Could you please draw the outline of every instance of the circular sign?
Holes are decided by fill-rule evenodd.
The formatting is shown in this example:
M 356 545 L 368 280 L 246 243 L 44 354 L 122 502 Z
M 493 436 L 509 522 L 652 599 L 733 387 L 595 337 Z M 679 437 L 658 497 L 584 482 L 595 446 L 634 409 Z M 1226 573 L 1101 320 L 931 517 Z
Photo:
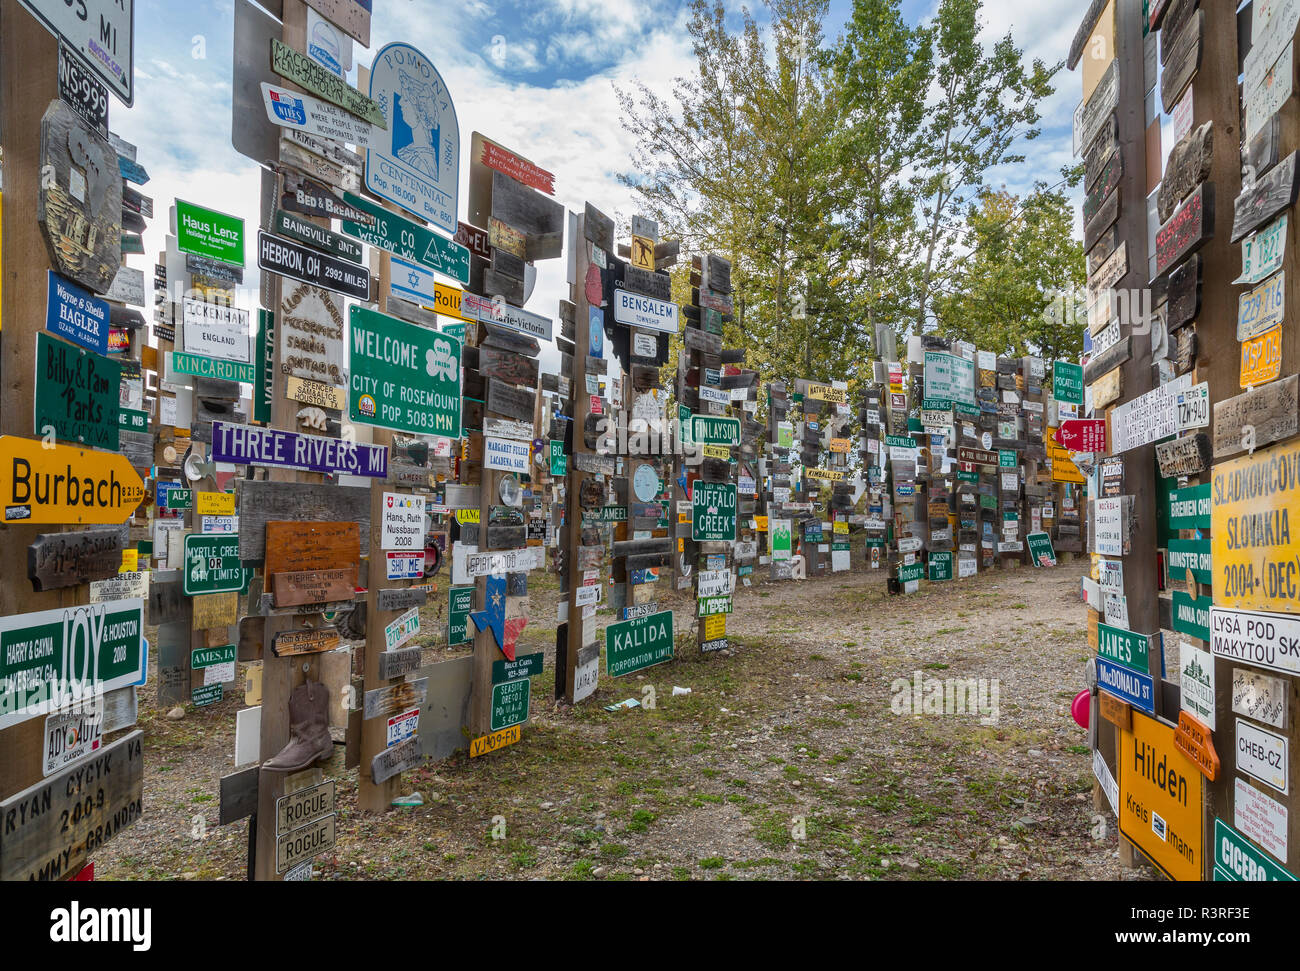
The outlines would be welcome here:
M 993 440 L 991 433 L 986 431 L 982 435 L 981 440 L 983 449 L 987 451 L 991 449 Z
M 518 479 L 513 475 L 507 475 L 500 480 L 498 491 L 502 503 L 510 507 L 519 508 L 523 503 L 523 491 Z
M 660 478 L 652 466 L 648 464 L 638 466 L 633 479 L 633 490 L 638 500 L 644 503 L 648 503 L 654 500 L 662 488 Z

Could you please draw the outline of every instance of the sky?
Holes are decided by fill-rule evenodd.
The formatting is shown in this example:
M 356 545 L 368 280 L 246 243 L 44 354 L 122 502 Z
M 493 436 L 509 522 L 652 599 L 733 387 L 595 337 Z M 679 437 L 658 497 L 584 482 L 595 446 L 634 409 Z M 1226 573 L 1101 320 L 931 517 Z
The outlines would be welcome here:
M 629 166 L 630 138 L 620 125 L 615 86 L 639 80 L 666 96 L 674 79 L 695 68 L 686 28 L 688 5 L 680 0 L 635 3 L 630 0 L 374 0 L 370 49 L 355 44 L 349 80 L 356 84 L 356 64 L 367 64 L 384 44 L 397 40 L 413 44 L 433 60 L 454 98 L 461 130 L 461 216 L 466 215 L 469 138 L 476 130 L 555 174 L 557 201 L 579 212 L 587 200 L 625 224 L 634 211 L 632 196 L 615 178 Z M 234 0 L 136 0 L 135 108 L 112 101 L 109 128 L 138 147 L 138 159 L 152 178 L 142 191 L 154 199 L 156 216 L 145 235 L 147 256 L 129 260 L 148 272 L 167 232 L 167 209 L 177 197 L 245 218 L 249 240 L 247 284 L 256 284 L 255 230 L 258 224 L 259 167 L 230 145 Z M 982 39 L 991 44 L 1009 31 L 1026 56 L 1053 63 L 1064 58 L 1086 4 L 1076 0 L 985 0 Z M 1027 162 L 989 173 L 991 183 L 1026 192 L 1036 180 L 1056 183 L 1061 167 L 1072 162 L 1071 117 L 1081 92 L 1080 74 L 1061 71 L 1056 93 L 1041 106 L 1043 135 L 1021 147 Z M 564 259 L 539 264 L 539 283 L 527 309 L 555 318 L 559 299 L 567 296 Z M 938 0 L 904 0 L 904 17 L 915 23 L 933 16 Z M 826 35 L 840 34 L 852 0 L 832 0 Z M 256 291 L 246 286 L 240 304 L 252 310 Z M 727 0 L 727 8 L 739 17 L 740 4 Z M 761 2 L 749 6 L 761 16 Z

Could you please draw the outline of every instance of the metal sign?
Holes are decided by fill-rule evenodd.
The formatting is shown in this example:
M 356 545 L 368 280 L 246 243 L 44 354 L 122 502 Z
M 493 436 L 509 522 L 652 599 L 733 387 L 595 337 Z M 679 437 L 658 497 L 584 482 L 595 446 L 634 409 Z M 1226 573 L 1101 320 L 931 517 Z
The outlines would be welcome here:
M 351 332 L 348 357 L 351 382 L 350 419 L 354 422 L 402 431 L 459 439 L 461 431 L 461 342 L 455 338 L 355 306 L 351 308 Z
M 220 535 L 206 536 L 189 534 L 184 539 L 183 591 L 189 597 L 203 594 L 240 592 L 244 589 L 245 578 L 240 559 L 239 536 Z
M 386 478 L 388 473 L 388 448 L 343 440 L 246 425 L 214 422 L 212 437 L 212 461 L 231 464 L 283 468 L 334 475 L 344 474 L 374 478 Z
M 1194 881 L 1202 879 L 1203 833 L 1203 775 L 1174 745 L 1174 730 L 1155 720 L 1134 713 L 1132 731 L 1121 731 L 1119 774 L 1121 790 L 1119 822 L 1121 832 L 1141 849 L 1171 879 Z
M 120 366 L 111 360 L 68 345 L 44 333 L 37 333 L 34 399 L 34 433 L 43 435 L 51 427 L 58 439 L 109 450 L 117 451 L 119 442 L 119 402 Z
M 612 677 L 623 676 L 671 660 L 674 652 L 673 625 L 673 611 L 664 611 L 646 618 L 631 620 L 609 625 L 606 629 L 606 673 Z
M 426 56 L 407 43 L 392 43 L 378 51 L 371 68 L 369 94 L 382 108 L 388 120 L 388 131 L 362 147 L 367 148 L 366 189 L 450 233 L 457 233 L 460 144 L 459 128 L 455 105 L 440 73 Z
M 677 305 L 669 301 L 630 292 L 616 287 L 614 298 L 614 320 L 620 324 L 644 329 L 676 334 L 680 331 L 679 313 Z
M 120 100 L 129 107 L 133 104 L 134 32 L 134 0 L 20 0 L 21 4 L 49 31 L 78 53 L 85 64 L 100 77 Z
M 368 270 L 345 260 L 336 259 L 309 248 L 259 230 L 258 239 L 258 268 L 305 283 L 317 285 L 363 301 L 370 300 L 370 276 Z
M 66 46 L 60 43 L 58 65 L 59 97 L 75 111 L 103 137 L 108 138 L 108 96 L 106 87 L 85 68 L 81 60 L 69 52 Z
M 366 121 L 341 108 L 314 97 L 266 82 L 260 84 L 267 118 L 273 125 L 366 148 L 370 146 L 375 138 L 385 134 Z
M 39 440 L 0 436 L 0 499 L 4 504 L 4 523 L 120 525 L 128 519 L 144 498 L 144 484 L 125 456 L 45 443 Z
M 350 206 L 373 217 L 373 223 L 368 225 L 345 219 L 340 222 L 343 232 L 366 243 L 455 278 L 464 285 L 470 281 L 470 254 L 467 248 L 403 217 L 389 211 L 353 193 L 344 192 L 344 201 Z
M 110 311 L 107 302 L 83 290 L 50 270 L 47 274 L 47 286 L 46 329 L 101 355 L 109 354 Z
M 180 252 L 216 260 L 242 267 L 245 263 L 245 247 L 244 220 L 177 199 L 175 205 L 177 245 Z

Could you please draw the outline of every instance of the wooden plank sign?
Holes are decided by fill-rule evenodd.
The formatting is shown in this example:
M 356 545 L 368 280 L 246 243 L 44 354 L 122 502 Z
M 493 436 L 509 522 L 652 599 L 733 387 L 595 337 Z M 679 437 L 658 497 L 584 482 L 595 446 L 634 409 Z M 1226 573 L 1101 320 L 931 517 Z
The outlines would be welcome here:
M 1208 436 L 1204 434 L 1197 434 L 1176 439 L 1156 446 L 1156 455 L 1160 472 L 1164 478 L 1173 478 L 1195 475 L 1208 470 L 1210 466 L 1210 444 Z
M 1119 367 L 1132 357 L 1132 337 L 1126 337 L 1100 353 L 1093 356 L 1085 367 L 1083 379 L 1085 384 L 1094 384 L 1098 379 Z
M 122 553 L 126 537 L 126 528 L 110 527 L 64 533 L 39 535 L 28 548 L 28 577 L 32 581 L 34 590 L 39 592 L 83 584 L 116 576 L 122 564 Z
M 363 701 L 363 717 L 367 720 L 390 715 L 422 706 L 427 699 L 428 679 L 422 678 L 415 681 L 404 681 L 397 684 L 380 687 L 366 692 Z
M 1084 246 L 1094 260 L 1103 261 L 1113 252 L 1114 246 L 1103 252 L 1092 252 L 1098 243 L 1108 230 L 1114 226 L 1119 214 L 1121 192 L 1117 188 L 1086 223 L 1085 228 Z
M 1201 292 L 1202 261 L 1199 254 L 1194 254 L 1172 271 L 1169 278 L 1167 308 L 1167 328 L 1172 333 L 1192 322 L 1200 312 Z
M 288 657 L 323 653 L 337 649 L 342 641 L 339 633 L 334 627 L 310 630 L 285 631 L 276 635 L 273 644 L 273 650 L 276 657 Z
M 1081 144 L 1091 144 L 1106 123 L 1111 121 L 1113 113 L 1118 103 L 1119 87 L 1119 65 L 1117 60 L 1113 60 L 1083 108 L 1081 130 Z
M 1292 375 L 1284 379 L 1256 388 L 1236 397 L 1217 402 L 1214 407 L 1214 458 L 1220 459 L 1286 439 L 1300 431 L 1300 376 Z
M 1234 243 L 1263 225 L 1295 203 L 1300 183 L 1296 178 L 1297 158 L 1300 152 L 1294 152 L 1256 180 L 1253 186 L 1244 190 L 1235 202 L 1233 228 L 1230 241 Z
M 0 803 L 0 880 L 59 880 L 76 873 L 89 856 L 139 819 L 142 813 L 143 779 L 142 731 L 136 731 Z
M 1158 215 L 1162 223 L 1167 221 L 1181 202 L 1199 185 L 1209 177 L 1213 158 L 1213 122 L 1208 121 L 1183 137 L 1171 152 L 1158 197 Z
M 1116 151 L 1111 156 L 1102 173 L 1100 180 L 1090 189 L 1085 197 L 1083 207 L 1083 214 L 1085 222 L 1090 221 L 1098 212 L 1103 204 L 1118 187 L 1123 174 L 1122 153 Z
M 266 553 L 266 523 L 299 520 L 319 522 L 351 522 L 358 525 L 361 555 L 369 554 L 370 516 L 370 492 L 369 488 L 245 480 L 241 484 L 240 559 L 247 561 L 261 561 Z
M 292 522 L 274 521 L 266 523 L 266 542 L 265 573 L 272 574 L 319 570 L 343 569 L 357 565 L 361 556 L 360 532 L 357 522 Z
M 379 679 L 385 681 L 403 677 L 416 671 L 422 666 L 423 649 L 418 647 L 383 652 L 379 656 Z
M 1202 183 L 1179 207 L 1170 219 L 1161 226 L 1156 235 L 1156 277 L 1162 276 L 1172 267 L 1205 244 L 1213 236 L 1214 218 L 1214 183 Z
M 1161 76 L 1161 100 L 1166 114 L 1172 114 L 1184 90 L 1196 75 L 1200 66 L 1204 25 L 1204 12 L 1199 9 L 1173 38 Z
M 1173 738 L 1174 746 L 1181 752 L 1212 782 L 1216 779 L 1220 766 L 1220 760 L 1213 745 L 1211 731 L 1208 726 L 1184 710 L 1179 712 L 1178 725 Z
M 419 767 L 424 762 L 424 757 L 421 753 L 419 738 L 416 734 L 400 743 L 375 755 L 372 761 L 370 770 L 372 783 L 378 785 L 400 773 Z
M 272 576 L 272 587 L 276 607 L 281 607 L 336 603 L 352 599 L 355 594 L 357 567 L 351 568 L 277 573 Z
M 1123 387 L 1122 370 L 1117 368 L 1101 377 L 1091 385 L 1094 410 L 1099 410 L 1118 401 L 1122 395 Z

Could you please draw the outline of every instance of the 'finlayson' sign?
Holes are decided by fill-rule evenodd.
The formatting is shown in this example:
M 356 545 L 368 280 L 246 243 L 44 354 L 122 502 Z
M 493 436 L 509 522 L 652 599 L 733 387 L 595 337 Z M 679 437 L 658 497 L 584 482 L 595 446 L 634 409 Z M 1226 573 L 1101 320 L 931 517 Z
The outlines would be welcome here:
M 336 439 L 252 426 L 213 422 L 213 461 L 238 465 L 268 466 L 327 474 L 345 474 L 375 478 L 386 478 L 388 471 L 388 451 L 386 447 L 361 444 Z

